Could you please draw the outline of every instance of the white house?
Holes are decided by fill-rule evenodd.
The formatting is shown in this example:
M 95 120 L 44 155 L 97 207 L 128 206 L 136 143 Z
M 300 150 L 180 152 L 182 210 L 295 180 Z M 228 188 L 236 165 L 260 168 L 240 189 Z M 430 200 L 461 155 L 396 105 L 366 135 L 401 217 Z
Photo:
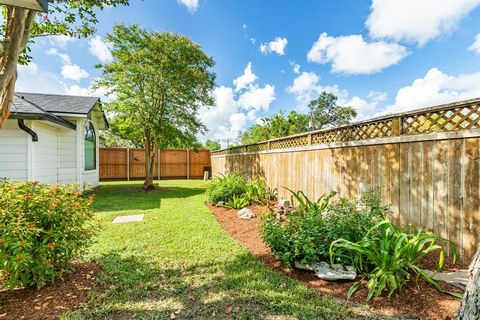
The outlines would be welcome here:
M 95 186 L 99 185 L 99 154 L 98 129 L 108 129 L 108 124 L 101 107 L 100 98 L 90 97 L 27 93 L 16 93 L 14 99 L 10 115 L 0 132 L 0 177 L 7 177 L 13 180 L 37 180 L 43 183 L 77 183 L 83 186 L 88 185 Z

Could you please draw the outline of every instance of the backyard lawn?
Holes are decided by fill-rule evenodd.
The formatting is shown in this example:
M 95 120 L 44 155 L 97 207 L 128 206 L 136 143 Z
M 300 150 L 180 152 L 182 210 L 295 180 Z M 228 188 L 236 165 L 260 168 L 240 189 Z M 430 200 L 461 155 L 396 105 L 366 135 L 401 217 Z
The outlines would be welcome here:
M 201 181 L 171 181 L 160 181 L 161 190 L 147 193 L 140 191 L 141 182 L 115 182 L 103 183 L 97 192 L 94 207 L 103 225 L 103 230 L 86 259 L 96 261 L 102 269 L 98 277 L 98 287 L 91 292 L 88 306 L 64 317 L 70 319 L 96 318 L 125 319 L 193 319 L 227 318 L 246 319 L 334 319 L 355 317 L 359 311 L 355 314 L 329 297 L 323 297 L 303 284 L 268 268 L 255 258 L 223 230 L 205 205 L 205 183 Z M 119 224 L 110 224 L 116 216 L 145 214 L 145 221 Z

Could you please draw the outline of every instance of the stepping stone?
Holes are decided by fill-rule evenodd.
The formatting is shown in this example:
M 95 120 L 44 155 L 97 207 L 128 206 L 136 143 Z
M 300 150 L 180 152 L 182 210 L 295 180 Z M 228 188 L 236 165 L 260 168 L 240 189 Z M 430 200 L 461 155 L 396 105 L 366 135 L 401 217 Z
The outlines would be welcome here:
M 122 223 L 133 222 L 142 221 L 144 218 L 144 214 L 140 214 L 138 215 L 120 216 L 116 217 L 112 222 L 113 223 Z
M 458 270 L 460 271 L 452 272 L 442 272 L 438 273 L 438 272 L 427 271 L 428 274 L 432 276 L 435 280 L 439 281 L 443 281 L 461 289 L 465 290 L 466 286 L 468 282 L 469 275 L 468 274 L 468 270 Z

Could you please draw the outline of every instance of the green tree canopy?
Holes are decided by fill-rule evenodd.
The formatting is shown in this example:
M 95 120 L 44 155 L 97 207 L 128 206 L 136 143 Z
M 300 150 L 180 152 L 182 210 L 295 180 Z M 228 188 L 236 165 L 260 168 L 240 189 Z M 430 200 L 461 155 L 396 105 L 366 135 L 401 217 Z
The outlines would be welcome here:
M 96 86 L 105 88 L 110 95 L 114 95 L 115 100 L 107 105 L 107 109 L 113 116 L 112 123 L 115 128 L 115 134 L 136 144 L 142 142 L 146 152 L 146 176 L 144 188 L 150 190 L 153 186 L 153 174 L 156 149 L 174 145 L 180 147 L 194 147 L 197 141 L 196 134 L 205 132 L 205 127 L 201 122 L 198 115 L 199 107 L 213 104 L 214 100 L 211 94 L 214 87 L 215 75 L 209 70 L 214 64 L 213 59 L 205 54 L 200 47 L 187 37 L 167 32 L 150 32 L 135 24 L 131 25 L 117 24 L 106 39 L 112 44 L 113 61 L 105 65 L 99 65 L 103 70 L 102 78 L 96 82 Z
M 350 107 L 338 106 L 336 102 L 338 97 L 330 93 L 322 92 L 318 98 L 311 101 L 308 106 L 309 110 L 307 114 L 291 111 L 288 115 L 282 111 L 271 116 L 261 119 L 261 123 L 251 127 L 241 135 L 240 139 L 242 144 L 249 144 L 267 140 L 305 132 L 315 130 L 321 129 L 327 126 L 336 126 L 348 124 L 357 114 L 354 108 Z
M 308 131 L 308 115 L 292 111 L 287 115 L 282 111 L 269 117 L 261 119 L 261 123 L 253 126 L 243 133 L 240 139 L 243 144 L 247 144 L 254 143 L 266 140 L 290 135 Z
M 337 97 L 331 93 L 323 91 L 319 97 L 313 100 L 308 104 L 309 110 L 309 115 L 311 127 L 311 130 L 316 130 L 321 129 L 327 126 L 339 126 L 348 124 L 358 115 L 354 108 L 347 106 L 346 107 L 337 105 Z
M 217 140 L 213 140 L 207 139 L 204 144 L 205 148 L 213 151 L 221 149 L 221 145 L 219 141 Z

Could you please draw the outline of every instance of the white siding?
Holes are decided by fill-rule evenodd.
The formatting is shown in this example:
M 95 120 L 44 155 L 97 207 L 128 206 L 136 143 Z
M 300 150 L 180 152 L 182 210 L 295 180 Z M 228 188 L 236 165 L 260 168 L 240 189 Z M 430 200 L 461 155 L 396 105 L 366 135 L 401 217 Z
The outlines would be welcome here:
M 0 131 L 0 177 L 6 177 L 16 180 L 37 180 L 43 183 L 52 183 L 56 182 L 64 184 L 77 183 L 83 186 L 88 185 L 95 187 L 99 185 L 99 162 L 98 123 L 93 120 L 97 141 L 96 170 L 84 171 L 84 127 L 86 119 L 69 121 L 76 122 L 77 130 L 52 126 L 42 121 L 26 121 L 26 125 L 36 132 L 38 136 L 38 142 L 32 142 L 30 136 L 19 128 L 16 120 L 7 120 L 4 126 Z
M 28 158 L 28 150 L 27 152 L 28 140 L 32 138 L 19 128 L 16 120 L 7 120 L 1 130 L 0 128 L 0 177 L 7 177 L 16 180 L 26 180 L 28 177 Z M 26 122 L 27 126 L 30 126 L 29 122 Z
M 31 127 L 37 134 L 39 138 L 37 142 L 32 143 L 32 158 L 33 180 L 37 180 L 43 183 L 53 183 L 58 181 L 58 136 L 59 130 L 58 128 L 49 126 L 39 122 L 35 121 Z
M 58 182 L 64 184 L 76 183 L 80 183 L 77 179 L 77 159 L 76 136 L 76 131 L 71 129 L 63 128 L 59 129 L 58 142 Z

